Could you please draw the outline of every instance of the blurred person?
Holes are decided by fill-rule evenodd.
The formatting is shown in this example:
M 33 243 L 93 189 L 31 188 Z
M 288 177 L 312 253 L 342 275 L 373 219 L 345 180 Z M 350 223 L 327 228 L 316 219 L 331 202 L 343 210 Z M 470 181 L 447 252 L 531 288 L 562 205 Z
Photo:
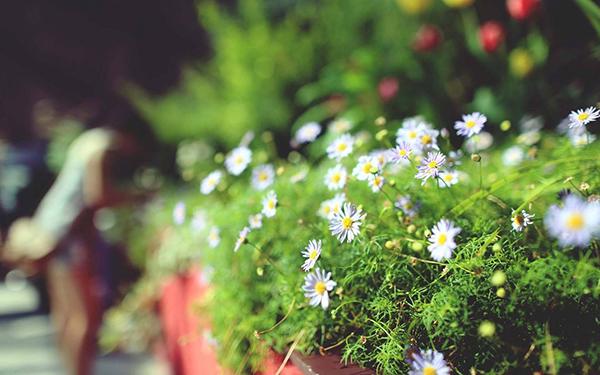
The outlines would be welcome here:
M 129 134 L 109 128 L 99 127 L 84 132 L 69 147 L 65 163 L 54 183 L 31 218 L 19 219 L 10 227 L 3 252 L 3 258 L 11 263 L 21 265 L 29 274 L 46 269 L 51 306 L 52 317 L 57 329 L 59 346 L 70 374 L 89 374 L 95 355 L 96 333 L 101 321 L 102 312 L 110 298 L 111 287 L 107 275 L 100 267 L 110 257 L 108 244 L 104 242 L 94 223 L 94 218 L 99 209 L 113 206 L 139 198 L 139 193 L 117 188 L 121 184 L 118 179 L 122 176 L 128 161 L 137 160 L 142 153 L 134 138 Z

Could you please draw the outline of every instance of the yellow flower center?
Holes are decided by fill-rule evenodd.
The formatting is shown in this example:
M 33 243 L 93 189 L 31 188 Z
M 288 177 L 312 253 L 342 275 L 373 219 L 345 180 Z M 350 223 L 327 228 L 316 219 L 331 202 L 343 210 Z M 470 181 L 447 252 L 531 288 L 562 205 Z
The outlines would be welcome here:
M 340 207 L 339 204 L 335 204 L 332 209 L 334 213 L 338 213 L 340 211 Z
M 259 181 L 263 182 L 268 180 L 268 176 L 266 172 L 261 172 L 258 177 Z
M 238 155 L 234 160 L 235 164 L 242 164 L 244 160 L 244 158 L 240 155 Z
M 408 137 L 412 139 L 413 139 L 417 137 L 417 132 L 413 130 L 414 131 L 409 131 L 408 133 Z
M 453 175 L 449 174 L 447 174 L 444 176 L 444 180 L 447 182 L 451 182 L 453 179 Z
M 316 259 L 318 255 L 317 251 L 316 250 L 312 250 L 309 255 L 309 258 L 312 260 Z
M 524 221 L 524 219 L 522 215 L 517 215 L 513 218 L 513 222 L 519 227 L 523 225 Z
M 372 166 L 373 165 L 369 162 L 368 162 L 364 164 L 362 169 L 363 171 L 363 173 L 367 174 L 371 172 Z
M 423 375 L 437 375 L 437 373 L 436 369 L 430 366 L 428 366 L 423 369 Z
M 324 282 L 320 281 L 319 281 L 315 284 L 314 288 L 316 293 L 320 294 L 318 295 L 323 295 L 326 291 L 326 286 Z
M 429 168 L 434 169 L 432 168 L 437 168 L 438 165 L 436 161 L 432 161 L 427 164 Z
M 465 126 L 470 129 L 474 127 L 475 125 L 476 127 L 476 122 L 472 120 L 469 120 L 465 122 Z
M 444 245 L 447 241 L 447 235 L 444 233 L 443 233 L 438 236 L 438 244 L 440 245 Z
M 350 229 L 352 227 L 353 221 L 350 217 L 345 217 L 342 221 L 342 225 L 344 229 Z
M 431 136 L 426 134 L 427 135 L 422 136 L 421 140 L 422 144 L 430 144 L 432 142 L 432 138 Z
M 578 119 L 581 121 L 584 121 L 589 118 L 589 114 L 584 112 L 585 113 L 582 113 L 578 115 Z
M 399 150 L 398 154 L 400 155 L 398 156 L 404 157 L 408 154 L 407 153 L 405 149 L 401 149 L 402 150 Z
M 337 173 L 332 176 L 332 180 L 335 184 L 336 183 L 340 182 L 341 178 L 341 175 L 338 173 Z
M 569 215 L 569 216 L 566 223 L 567 227 L 572 230 L 580 230 L 583 228 L 584 224 L 584 220 L 583 216 L 579 213 L 573 213 Z
M 276 204 L 273 200 L 269 200 L 267 204 L 268 208 L 270 209 L 274 209 Z
M 337 145 L 337 150 L 338 152 L 342 152 L 346 150 L 347 149 L 347 145 L 346 144 L 342 142 Z
M 332 209 L 328 206 L 324 206 L 323 211 L 326 214 L 328 214 L 331 210 Z

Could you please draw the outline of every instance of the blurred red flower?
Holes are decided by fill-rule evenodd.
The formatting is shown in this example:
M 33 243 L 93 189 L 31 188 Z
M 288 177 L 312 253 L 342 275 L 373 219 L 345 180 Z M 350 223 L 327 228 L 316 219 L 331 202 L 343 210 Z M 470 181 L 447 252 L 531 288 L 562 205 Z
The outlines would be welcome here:
M 442 41 L 442 33 L 435 25 L 426 24 L 421 26 L 417 32 L 413 41 L 413 49 L 418 52 L 426 52 L 434 50 Z
M 506 4 L 509 12 L 512 17 L 517 20 L 522 21 L 530 17 L 534 13 L 535 13 L 541 4 L 540 0 L 507 0 Z
M 482 48 L 488 53 L 494 53 L 503 42 L 505 38 L 505 34 L 504 27 L 499 22 L 495 21 L 488 21 L 481 26 L 479 30 L 479 38 Z
M 399 84 L 398 80 L 394 77 L 385 77 L 380 80 L 378 87 L 378 91 L 379 95 L 383 102 L 387 102 L 394 98 L 397 93 L 399 88 Z

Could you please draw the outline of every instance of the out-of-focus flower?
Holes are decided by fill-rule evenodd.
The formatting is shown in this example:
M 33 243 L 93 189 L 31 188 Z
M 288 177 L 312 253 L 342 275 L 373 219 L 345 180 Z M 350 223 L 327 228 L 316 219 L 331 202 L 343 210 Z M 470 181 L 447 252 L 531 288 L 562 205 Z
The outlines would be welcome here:
M 462 151 L 458 150 L 456 151 L 450 151 L 447 156 L 447 164 L 450 168 L 451 167 L 457 166 L 462 164 L 461 159 L 464 155 L 463 155 Z
M 430 349 L 425 351 L 421 351 L 417 353 L 412 354 L 412 358 L 409 358 L 410 366 L 409 375 L 450 375 L 450 369 L 447 364 L 442 353 Z
M 576 147 L 582 147 L 592 143 L 596 140 L 596 136 L 593 134 L 589 132 L 585 131 L 578 133 L 573 132 L 568 134 L 571 144 Z
M 270 191 L 269 191 L 265 197 L 262 202 L 263 207 L 262 209 L 262 213 L 268 218 L 275 216 L 278 202 L 276 193 L 272 190 Z
M 332 290 L 337 285 L 331 278 L 331 272 L 327 272 L 317 268 L 314 273 L 310 273 L 305 277 L 303 289 L 305 293 L 305 297 L 309 299 L 309 304 L 312 306 L 316 306 L 320 305 L 324 310 L 328 308 L 329 304 L 329 296 L 328 292 Z
M 505 37 L 505 33 L 504 28 L 500 22 L 494 21 L 488 21 L 481 26 L 479 30 L 479 40 L 482 47 L 484 51 L 488 53 L 492 53 L 496 51 L 500 45 L 504 42 Z
M 394 98 L 398 92 L 399 86 L 399 82 L 397 78 L 393 77 L 383 77 L 378 84 L 378 93 L 380 97 L 383 102 L 387 102 Z
M 185 203 L 180 201 L 176 203 L 174 207 L 172 217 L 173 215 L 173 220 L 175 224 L 180 225 L 184 223 L 185 221 L 186 212 L 186 208 Z
M 449 187 L 459 182 L 459 175 L 457 171 L 451 170 L 446 170 L 448 171 L 443 171 L 439 173 L 438 180 L 438 185 L 443 188 Z
M 492 146 L 493 142 L 493 136 L 489 133 L 484 131 L 470 138 L 466 141 L 464 146 L 467 151 L 471 153 L 475 153 L 487 149 Z
M 208 221 L 206 211 L 202 210 L 203 209 L 199 209 L 197 210 L 196 210 L 192 217 L 191 222 L 191 226 L 194 231 L 198 232 L 204 230 L 207 225 Z
M 294 139 L 296 143 L 300 144 L 313 142 L 318 137 L 321 132 L 321 127 L 318 123 L 314 122 L 310 122 L 306 124 L 299 128 L 295 135 Z
M 444 3 L 448 6 L 454 8 L 458 8 L 467 7 L 473 4 L 475 0 L 444 0 Z
M 383 176 L 379 175 L 374 175 L 369 178 L 369 185 L 371 188 L 373 192 L 379 192 L 382 188 L 385 182 L 385 178 Z
M 596 121 L 600 116 L 600 110 L 593 106 L 591 106 L 585 109 L 580 109 L 576 111 L 572 111 L 569 115 L 569 127 L 571 128 L 578 127 L 582 127 L 588 123 Z
M 258 166 L 253 169 L 252 174 L 252 185 L 255 189 L 260 190 L 264 190 L 273 183 L 275 175 L 274 167 L 270 164 L 264 164 Z
M 523 149 L 519 146 L 511 146 L 503 152 L 502 157 L 502 161 L 504 165 L 510 167 L 514 166 L 518 166 L 525 158 L 525 153 Z
M 437 27 L 433 25 L 426 24 L 421 26 L 415 35 L 412 45 L 414 50 L 418 52 L 428 52 L 433 50 L 441 44 L 443 37 L 441 31 Z
M 596 202 L 587 202 L 575 194 L 570 194 L 565 197 L 563 206 L 554 205 L 549 208 L 546 214 L 544 221 L 546 228 L 550 235 L 558 240 L 561 246 L 571 246 L 584 247 L 588 246 L 593 238 L 600 236 L 600 203 Z
M 351 174 L 356 177 L 357 180 L 364 181 L 369 179 L 376 173 L 380 172 L 379 161 L 367 155 L 359 157 L 358 162 Z
M 532 218 L 536 215 L 527 213 L 525 210 L 522 210 L 521 213 L 520 213 L 513 211 L 511 215 L 511 221 L 513 230 L 518 231 L 516 232 L 521 232 L 524 228 L 533 223 Z
M 541 4 L 541 0 L 507 0 L 506 5 L 509 13 L 515 20 L 522 21 L 528 18 L 536 12 Z
M 247 237 L 251 231 L 252 230 L 248 227 L 244 227 L 240 232 L 238 236 L 238 238 L 234 247 L 234 252 L 236 252 L 240 249 L 241 245 L 247 242 Z
M 355 237 L 360 233 L 360 227 L 366 216 L 360 208 L 359 208 L 348 202 L 343 205 L 341 212 L 334 214 L 333 218 L 330 221 L 329 228 L 332 234 L 337 237 L 340 242 L 352 242 Z
M 521 78 L 527 76 L 533 69 L 535 64 L 532 56 L 530 52 L 523 48 L 517 48 L 510 52 L 509 59 L 509 64 L 511 73 L 516 77 Z
M 263 216 L 261 213 L 257 213 L 259 214 L 250 215 L 248 220 L 250 228 L 253 229 L 257 229 L 262 227 L 262 220 Z
M 212 172 L 203 179 L 201 183 L 200 190 L 202 194 L 207 195 L 211 193 L 218 185 L 221 181 L 222 177 L 222 172 L 218 170 Z
M 409 14 L 418 14 L 422 13 L 430 8 L 433 0 L 395 0 L 401 9 L 405 12 Z
M 349 134 L 343 134 L 332 142 L 327 148 L 328 158 L 340 160 L 345 157 L 351 154 L 353 150 L 354 141 L 353 137 Z
M 218 246 L 220 242 L 220 231 L 218 227 L 213 226 L 210 230 L 207 237 L 209 247 L 214 248 Z
M 399 209 L 408 217 L 415 217 L 418 212 L 420 206 L 418 202 L 413 203 L 409 195 L 405 195 L 400 197 L 395 203 L 395 207 Z
M 322 202 L 319 211 L 319 216 L 331 220 L 336 214 L 340 213 L 343 205 L 346 199 L 345 193 L 339 193 L 333 198 Z
M 325 184 L 329 190 L 337 190 L 341 189 L 345 186 L 347 179 L 347 171 L 342 165 L 338 164 L 327 171 L 325 178 Z
M 230 152 L 225 161 L 225 166 L 229 173 L 236 176 L 241 174 L 246 168 L 251 161 L 252 157 L 252 153 L 251 150 L 244 146 L 239 146 L 241 147 L 236 148 Z
M 321 253 L 322 247 L 322 240 L 310 240 L 304 251 L 302 253 L 303 257 L 306 259 L 303 265 L 302 264 L 302 269 L 307 272 L 314 267 Z
M 452 256 L 452 252 L 457 246 L 454 240 L 454 237 L 461 232 L 461 228 L 455 227 L 453 222 L 448 220 L 442 219 L 432 228 L 432 234 L 429 239 L 430 244 L 428 247 L 432 258 L 437 261 L 440 261 L 444 259 L 448 259 Z
M 347 132 L 352 129 L 353 125 L 348 119 L 343 118 L 339 118 L 339 119 L 334 120 L 330 123 L 328 127 L 329 131 L 334 132 L 332 133 L 342 134 Z
M 468 138 L 476 134 L 480 133 L 484 126 L 487 120 L 486 116 L 478 112 L 475 112 L 471 114 L 463 115 L 461 121 L 456 121 L 454 127 L 457 131 L 457 135 L 463 135 Z

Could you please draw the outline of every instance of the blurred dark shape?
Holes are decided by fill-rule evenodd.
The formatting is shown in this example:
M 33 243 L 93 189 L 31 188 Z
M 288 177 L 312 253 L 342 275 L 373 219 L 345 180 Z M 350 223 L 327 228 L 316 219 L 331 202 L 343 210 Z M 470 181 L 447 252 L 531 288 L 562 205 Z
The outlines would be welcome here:
M 152 94 L 161 94 L 177 83 L 182 62 L 206 56 L 209 52 L 207 37 L 196 20 L 196 9 L 192 0 L 170 0 L 88 1 L 62 0 L 49 2 L 42 0 L 4 1 L 0 7 L 0 82 L 2 89 L 0 96 L 0 134 L 13 142 L 21 142 L 36 135 L 35 122 L 32 116 L 34 106 L 41 99 L 50 98 L 59 113 L 74 115 L 91 127 L 108 122 L 112 126 L 136 127 L 141 125 L 122 125 L 131 122 L 143 123 L 121 95 L 124 83 L 133 82 Z
M 397 94 L 399 89 L 399 82 L 397 78 L 393 77 L 385 77 L 380 80 L 378 87 L 378 93 L 383 102 L 387 102 L 394 98 Z

